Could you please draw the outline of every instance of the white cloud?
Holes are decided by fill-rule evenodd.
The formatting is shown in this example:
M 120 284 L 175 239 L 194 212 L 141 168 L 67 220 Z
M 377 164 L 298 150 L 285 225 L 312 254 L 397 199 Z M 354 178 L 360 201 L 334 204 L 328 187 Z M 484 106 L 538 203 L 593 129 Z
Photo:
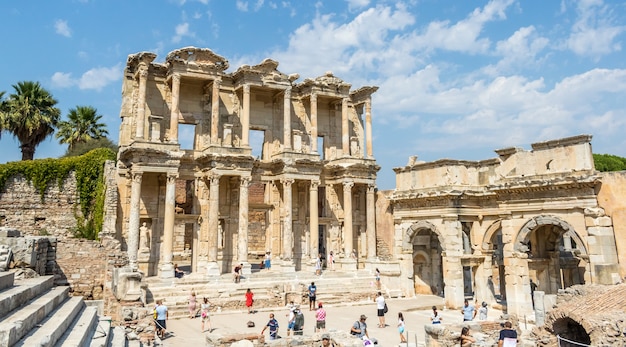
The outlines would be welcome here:
M 71 37 L 71 30 L 65 20 L 56 20 L 54 25 L 55 29 L 55 32 L 60 35 L 67 37 Z
M 616 37 L 626 30 L 625 26 L 614 25 L 611 14 L 611 9 L 600 0 L 587 0 L 578 2 L 577 10 L 578 18 L 572 27 L 571 32 L 566 44 L 569 49 L 578 55 L 591 57 L 596 60 L 602 56 L 617 51 L 621 51 L 621 44 L 615 41 Z
M 265 0 L 257 0 L 256 4 L 255 5 L 254 11 L 258 11 L 263 7 L 264 1 Z
M 104 67 L 94 68 L 86 72 L 82 75 L 78 81 L 78 85 L 81 90 L 90 89 L 100 90 L 104 87 L 111 83 L 121 79 L 122 75 L 122 64 L 118 64 L 109 68 Z
M 179 24 L 175 27 L 175 34 L 172 38 L 172 43 L 179 43 L 184 36 L 193 37 L 195 34 L 189 30 L 189 24 L 190 23 L 187 22 Z
M 236 7 L 239 11 L 246 12 L 248 11 L 248 2 L 246 1 L 237 0 L 236 3 Z
M 61 88 L 65 88 L 70 87 L 76 83 L 73 79 L 72 81 L 71 73 L 55 72 L 51 78 L 52 84 L 53 86 Z
M 496 64 L 487 66 L 482 70 L 491 76 L 495 76 L 504 73 L 509 73 L 513 70 L 531 68 L 541 61 L 539 54 L 547 47 L 549 40 L 544 37 L 538 36 L 534 27 L 531 26 L 518 29 L 515 33 L 505 40 L 497 42 L 495 53 L 503 58 Z
M 370 2 L 370 0 L 346 0 L 348 4 L 349 9 L 352 10 L 359 9 L 368 6 Z

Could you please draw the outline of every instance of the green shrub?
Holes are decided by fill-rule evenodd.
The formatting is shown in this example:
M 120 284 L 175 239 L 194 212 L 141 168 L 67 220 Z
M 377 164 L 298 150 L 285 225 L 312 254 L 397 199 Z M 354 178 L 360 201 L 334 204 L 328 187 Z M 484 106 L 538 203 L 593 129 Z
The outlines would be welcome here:
M 603 172 L 617 171 L 621 171 L 626 170 L 626 158 L 621 157 L 613 155 L 605 154 L 593 154 L 594 162 L 596 170 Z

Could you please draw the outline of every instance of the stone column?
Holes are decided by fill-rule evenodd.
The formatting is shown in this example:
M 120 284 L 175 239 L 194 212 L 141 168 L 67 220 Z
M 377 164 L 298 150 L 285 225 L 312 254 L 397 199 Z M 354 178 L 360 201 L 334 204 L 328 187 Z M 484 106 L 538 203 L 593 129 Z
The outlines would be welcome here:
M 213 175 L 208 179 L 210 180 L 209 195 L 209 217 L 208 227 L 209 231 L 208 246 L 208 255 L 207 274 L 210 276 L 220 276 L 220 270 L 217 262 L 218 244 L 217 244 L 219 228 L 219 193 L 220 175 Z
M 352 252 L 354 248 L 353 243 L 353 233 L 352 210 L 352 198 L 351 189 L 355 183 L 351 182 L 343 182 L 344 222 L 344 253 L 346 258 L 348 258 Z
M 318 187 L 320 182 L 312 180 L 310 186 L 309 219 L 310 243 L 310 255 L 312 259 L 316 259 L 316 258 L 319 253 L 319 222 L 318 199 Z
M 376 186 L 374 184 L 370 184 L 367 186 L 366 199 L 366 221 L 367 255 L 367 259 L 372 260 L 376 257 L 376 230 L 375 207 L 375 190 Z
M 211 103 L 212 108 L 211 109 L 211 144 L 218 144 L 219 119 L 219 109 L 220 101 L 219 96 L 221 81 L 220 79 L 214 79 L 213 82 L 212 94 Z
M 243 271 L 244 274 L 251 274 L 251 266 L 248 262 L 248 210 L 249 198 L 248 189 L 251 179 L 251 177 L 242 176 L 240 180 L 239 201 L 239 211 L 238 234 L 238 259 L 239 263 L 244 264 Z
M 318 148 L 317 147 L 318 128 L 317 127 L 317 94 L 312 92 L 310 101 L 311 117 L 311 153 L 317 153 Z
M 178 122 L 179 112 L 180 82 L 181 78 L 180 74 L 175 73 L 172 77 L 172 83 L 171 106 L 169 140 L 170 143 L 178 143 Z
M 350 154 L 349 149 L 349 131 L 348 108 L 348 98 L 342 98 L 342 124 L 341 128 L 342 134 L 342 148 L 343 156 L 347 156 Z
M 173 259 L 173 244 L 175 220 L 175 194 L 176 180 L 178 176 L 177 174 L 167 173 L 165 203 L 164 220 L 163 247 L 162 262 L 160 265 L 160 278 L 170 278 L 174 276 Z
M 249 146 L 249 131 L 250 109 L 250 85 L 246 83 L 243 87 L 243 109 L 241 122 L 242 124 L 242 129 L 241 146 Z
M 284 145 L 284 149 L 287 150 L 291 149 L 291 88 L 287 88 L 284 92 L 284 135 L 283 133 L 284 139 L 283 138 Z
M 292 185 L 295 181 L 292 179 L 281 179 L 281 183 L 283 184 L 283 206 L 284 210 L 283 229 L 283 254 L 282 256 L 284 261 L 291 261 L 293 257 L 293 243 L 292 220 Z
M 365 102 L 366 122 L 365 127 L 366 125 L 366 159 L 373 159 L 373 150 L 372 133 L 372 129 L 371 106 L 371 97 L 368 97 Z
M 518 253 L 514 258 L 505 257 L 504 261 L 505 269 L 506 296 L 507 308 L 507 313 L 512 314 L 516 314 L 521 317 L 525 315 L 529 315 L 533 314 L 532 299 L 531 301 L 528 268 L 528 259 L 524 258 L 527 255 L 524 253 Z
M 139 69 L 139 81 L 138 102 L 136 122 L 136 138 L 140 139 L 144 139 L 145 117 L 145 108 L 146 88 L 148 72 L 148 68 L 144 64 L 140 64 Z
M 131 172 L 131 189 L 130 204 L 128 228 L 128 240 L 127 251 L 129 259 L 129 265 L 132 270 L 136 270 L 138 267 L 137 256 L 138 254 L 139 240 L 140 204 L 141 194 L 142 172 Z

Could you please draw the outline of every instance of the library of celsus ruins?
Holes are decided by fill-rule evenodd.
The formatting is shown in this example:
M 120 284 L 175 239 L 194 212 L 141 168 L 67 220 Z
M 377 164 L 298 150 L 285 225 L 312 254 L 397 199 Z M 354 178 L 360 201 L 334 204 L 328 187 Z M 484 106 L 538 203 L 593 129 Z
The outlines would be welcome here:
M 227 74 L 228 60 L 207 49 L 189 47 L 170 52 L 163 63 L 155 63 L 156 54 L 143 52 L 129 56 L 124 76 L 118 161 L 120 203 L 117 226 L 128 250 L 130 266 L 149 276 L 171 277 L 176 259 L 190 260 L 192 272 L 212 276 L 230 272 L 235 264 L 244 264 L 244 274 L 261 261 L 266 252 L 270 251 L 273 270 L 297 271 L 313 267 L 319 253 L 324 258 L 332 250 L 337 268 L 355 269 L 374 259 L 376 250 L 375 225 L 375 185 L 378 166 L 373 156 L 372 144 L 371 97 L 378 87 L 362 87 L 356 90 L 330 72 L 320 77 L 299 82 L 297 74 L 287 75 L 277 70 L 278 63 L 269 58 L 254 66 L 244 65 Z

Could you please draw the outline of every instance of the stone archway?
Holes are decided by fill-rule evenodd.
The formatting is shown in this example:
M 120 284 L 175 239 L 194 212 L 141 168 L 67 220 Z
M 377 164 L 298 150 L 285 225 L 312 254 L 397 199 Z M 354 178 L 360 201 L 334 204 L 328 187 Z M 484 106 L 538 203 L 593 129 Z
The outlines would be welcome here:
M 571 318 L 567 317 L 563 317 L 554 321 L 552 326 L 552 330 L 559 338 L 559 346 L 563 347 L 565 346 L 578 347 L 582 345 L 588 346 L 591 345 L 591 339 L 585 328 L 580 324 Z
M 521 229 L 515 241 L 514 247 L 516 251 L 528 254 L 528 263 L 529 275 L 538 285 L 538 290 L 542 290 L 547 294 L 555 294 L 560 290 L 576 284 L 584 284 L 584 276 L 587 266 L 587 251 L 581 238 L 570 224 L 556 217 L 547 215 L 540 215 L 529 220 Z
M 442 244 L 440 236 L 435 227 L 432 223 L 425 221 L 421 221 L 411 226 L 407 232 L 408 242 L 412 246 L 414 283 L 415 294 L 425 294 L 442 295 L 444 288 L 442 260 Z

